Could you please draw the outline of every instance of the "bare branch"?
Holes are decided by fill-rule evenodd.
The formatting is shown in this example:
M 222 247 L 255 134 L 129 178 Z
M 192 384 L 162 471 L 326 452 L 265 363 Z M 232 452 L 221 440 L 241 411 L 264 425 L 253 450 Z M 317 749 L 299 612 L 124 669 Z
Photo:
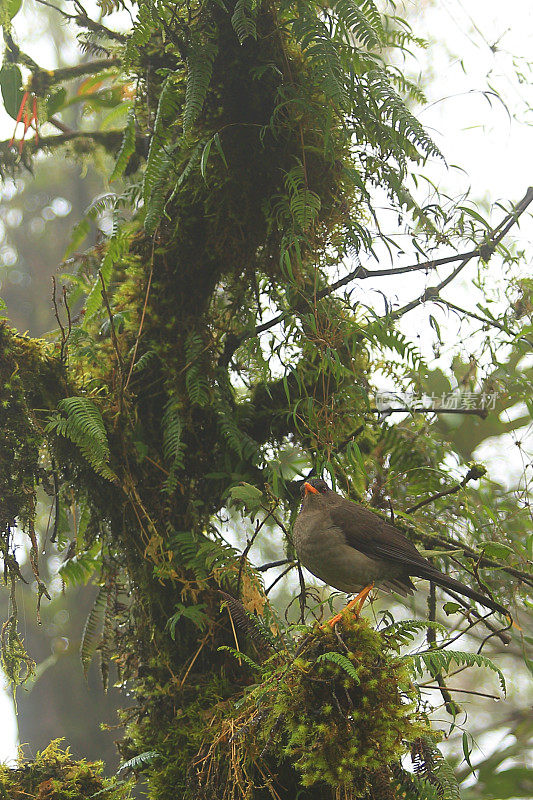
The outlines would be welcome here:
M 484 260 L 488 261 L 499 244 L 533 200 L 533 187 L 529 187 L 526 193 L 516 206 L 514 210 L 505 216 L 498 226 L 488 233 L 484 245 L 479 249 L 479 253 Z M 390 319 L 397 319 L 427 301 L 437 301 L 440 291 L 448 285 L 465 267 L 478 251 L 472 251 L 472 254 L 467 254 L 453 271 L 437 285 L 426 289 L 422 295 L 388 315 Z
M 454 494 L 458 492 L 465 487 L 468 482 L 472 480 L 477 480 L 483 477 L 486 473 L 485 468 L 474 465 L 467 473 L 461 482 L 450 488 L 437 493 L 434 495 L 421 501 L 415 505 L 407 509 L 406 513 L 410 514 L 442 497 Z

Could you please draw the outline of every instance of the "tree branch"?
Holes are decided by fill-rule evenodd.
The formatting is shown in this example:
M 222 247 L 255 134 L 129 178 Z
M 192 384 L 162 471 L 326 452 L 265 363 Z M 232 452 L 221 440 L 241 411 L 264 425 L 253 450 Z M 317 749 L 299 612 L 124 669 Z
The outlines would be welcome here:
M 67 130 L 63 133 L 56 135 L 41 137 L 27 140 L 24 144 L 24 153 L 30 155 L 38 151 L 63 145 L 73 141 L 87 139 L 101 145 L 111 151 L 118 149 L 122 143 L 123 135 L 123 130 L 95 131 L 79 131 Z M 10 140 L 0 141 L 0 161 L 5 166 L 19 164 L 20 158 Z M 138 135 L 137 142 L 140 150 L 144 146 L 145 138 Z
M 414 271 L 435 269 L 437 266 L 460 261 L 450 275 L 434 287 L 429 287 L 420 297 L 390 314 L 389 318 L 396 319 L 427 300 L 436 300 L 441 289 L 450 283 L 473 258 L 480 257 L 488 261 L 498 245 L 533 200 L 533 187 L 530 187 L 522 199 L 488 235 L 486 241 L 478 247 L 466 252 L 401 267 L 377 270 L 369 270 L 360 265 L 342 278 L 315 293 L 312 298 L 315 302 L 322 299 L 356 279 L 367 279 L 406 273 Z M 292 308 L 281 312 L 271 319 L 255 327 L 253 333 L 231 334 L 227 336 L 224 349 L 219 361 L 219 366 L 226 367 L 237 349 L 243 342 L 269 330 L 295 312 Z
M 437 302 L 441 303 L 447 307 L 459 313 L 477 320 L 484 324 L 498 329 L 510 336 L 513 336 L 526 342 L 529 346 L 533 347 L 533 341 L 532 341 L 526 337 L 513 332 L 496 320 L 493 320 L 479 315 L 472 311 L 461 308 L 450 301 L 442 298 L 438 298 Z
M 475 464 L 467 473 L 461 482 L 457 484 L 453 487 L 439 492 L 432 496 L 421 501 L 415 505 L 407 509 L 406 513 L 410 514 L 416 511 L 420 508 L 433 502 L 442 497 L 454 494 L 458 492 L 465 487 L 468 482 L 472 480 L 477 480 L 483 477 L 486 473 L 486 469 Z
M 489 260 L 498 245 L 517 221 L 533 200 L 533 187 L 529 187 L 526 193 L 516 206 L 514 210 L 505 216 L 498 226 L 488 233 L 484 244 L 478 250 L 466 255 L 459 264 L 448 276 L 435 286 L 427 288 L 422 295 L 388 315 L 389 319 L 397 319 L 418 306 L 427 301 L 440 299 L 439 294 L 465 267 L 478 251 L 481 256 L 485 261 Z
M 38 3 L 47 7 L 61 14 L 65 19 L 72 20 L 80 27 L 84 27 L 94 32 L 100 33 L 108 38 L 121 42 L 125 41 L 126 37 L 119 33 L 110 29 L 103 25 L 89 18 L 86 12 L 80 13 L 76 15 L 69 14 L 62 9 L 44 0 L 37 0 Z
M 393 413 L 425 413 L 471 415 L 477 416 L 484 419 L 488 416 L 488 409 L 448 409 L 444 407 L 399 407 L 397 408 L 388 408 L 384 409 L 374 408 L 370 409 L 370 413 L 386 413 L 387 415 Z
M 116 57 L 111 57 L 82 63 L 68 67 L 62 67 L 55 70 L 46 70 L 36 66 L 28 82 L 28 90 L 32 91 L 39 96 L 44 96 L 51 86 L 68 81 L 73 80 L 81 76 L 94 74 L 114 67 L 118 67 L 121 63 L 120 59 Z

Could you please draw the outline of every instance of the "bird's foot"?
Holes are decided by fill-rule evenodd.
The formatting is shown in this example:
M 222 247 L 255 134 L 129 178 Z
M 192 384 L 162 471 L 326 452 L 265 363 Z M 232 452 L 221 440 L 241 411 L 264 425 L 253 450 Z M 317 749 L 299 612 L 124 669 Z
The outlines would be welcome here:
M 342 618 L 345 612 L 354 609 L 354 613 L 357 619 L 360 614 L 365 601 L 368 595 L 374 587 L 374 583 L 367 586 L 360 592 L 336 615 L 327 621 L 321 628 L 325 629 L 327 625 L 334 627 Z

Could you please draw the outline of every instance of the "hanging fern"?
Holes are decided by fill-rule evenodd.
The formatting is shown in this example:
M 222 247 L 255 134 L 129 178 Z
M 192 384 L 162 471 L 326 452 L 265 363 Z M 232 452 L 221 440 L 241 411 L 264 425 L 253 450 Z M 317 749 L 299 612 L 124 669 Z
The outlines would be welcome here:
M 185 348 L 186 360 L 188 367 L 186 371 L 186 387 L 189 398 L 193 404 L 204 406 L 209 402 L 210 396 L 209 385 L 206 376 L 199 359 L 206 349 L 203 340 L 198 334 L 191 332 L 187 337 Z
M 384 69 L 374 69 L 367 73 L 368 90 L 380 105 L 380 111 L 382 116 L 390 121 L 397 132 L 404 138 L 418 146 L 423 154 L 427 156 L 434 156 L 443 157 L 439 149 L 426 132 L 424 128 L 420 123 L 409 111 L 400 97 L 391 86 L 387 73 Z
M 416 776 L 425 780 L 435 787 L 439 800 L 460 800 L 460 794 L 459 787 L 452 768 L 445 759 L 433 740 L 428 736 L 421 736 L 412 743 L 411 756 Z
M 330 5 L 336 16 L 339 28 L 348 42 L 352 42 L 354 37 L 369 49 L 380 48 L 385 38 L 380 14 L 372 0 L 367 0 L 361 3 L 354 0 L 338 0 Z
M 184 459 L 185 445 L 183 441 L 183 424 L 180 413 L 180 403 L 176 399 L 170 398 L 166 405 L 161 420 L 163 440 L 163 452 L 165 460 L 170 468 L 170 472 L 164 484 L 164 491 L 168 494 L 172 494 L 176 488 L 177 482 L 176 472 L 184 467 Z
M 219 426 L 222 434 L 229 447 L 242 458 L 256 464 L 259 459 L 259 449 L 257 443 L 240 428 L 235 417 L 235 403 L 232 386 L 227 372 L 220 370 L 217 377 L 216 385 L 218 390 L 215 400 L 215 405 Z
M 256 22 L 255 18 L 257 11 L 258 3 L 253 0 L 237 0 L 231 20 L 234 29 L 241 44 L 249 37 L 256 39 L 257 35 Z
M 303 165 L 298 164 L 286 175 L 285 182 L 289 196 L 289 206 L 292 217 L 297 228 L 304 232 L 311 228 L 317 217 L 321 207 L 321 201 L 319 196 L 307 187 L 305 173 Z
M 342 66 L 337 42 L 332 38 L 330 30 L 322 19 L 318 17 L 314 11 L 307 4 L 304 8 L 300 7 L 300 16 L 293 22 L 293 34 L 298 41 L 314 73 L 314 78 L 324 93 L 327 99 L 331 101 L 338 110 L 345 106 L 347 96 L 344 83 L 344 72 Z
M 192 40 L 189 44 L 189 51 L 187 59 L 187 78 L 185 104 L 183 115 L 183 130 L 185 135 L 189 134 L 203 107 L 211 79 L 213 63 L 218 51 L 216 43 L 210 40 Z
M 164 5 L 156 0 L 144 0 L 138 4 L 137 17 L 134 24 L 124 52 L 124 68 L 127 70 L 136 62 L 139 56 L 139 51 L 143 49 L 151 38 L 162 26 L 162 17 L 164 20 Z
M 131 156 L 135 151 L 135 110 L 132 108 L 129 113 L 121 147 L 116 160 L 114 168 L 109 179 L 110 183 L 123 175 Z
M 149 149 L 142 189 L 145 208 L 145 227 L 148 233 L 153 233 L 161 217 L 165 203 L 169 178 L 173 174 L 174 163 L 173 154 L 178 146 L 177 142 L 171 142 L 171 133 L 172 125 L 180 118 L 182 109 L 183 95 L 178 75 L 171 73 L 165 80 L 160 94 L 154 127 Z
M 105 586 L 100 586 L 98 593 L 92 608 L 87 618 L 83 631 L 80 648 L 80 656 L 84 674 L 86 678 L 93 657 L 101 643 L 101 634 L 106 604 L 107 594 L 107 590 Z
M 110 454 L 106 431 L 102 417 L 94 402 L 86 397 L 69 397 L 60 401 L 58 405 L 59 413 L 51 417 L 45 429 L 46 433 L 53 433 L 67 438 L 76 445 L 97 474 L 111 481 L 116 481 L 116 475 L 108 465 Z
M 168 190 L 168 180 L 173 168 L 173 149 L 170 151 L 162 147 L 152 152 L 152 158 L 150 164 L 150 190 L 145 199 L 145 215 L 144 226 L 146 231 L 149 235 L 154 233 L 163 215 L 167 200 Z
M 245 609 L 244 605 L 238 600 L 224 591 L 219 591 L 228 607 L 236 627 L 241 630 L 257 644 L 269 650 L 277 650 L 276 640 L 272 633 L 260 619 Z

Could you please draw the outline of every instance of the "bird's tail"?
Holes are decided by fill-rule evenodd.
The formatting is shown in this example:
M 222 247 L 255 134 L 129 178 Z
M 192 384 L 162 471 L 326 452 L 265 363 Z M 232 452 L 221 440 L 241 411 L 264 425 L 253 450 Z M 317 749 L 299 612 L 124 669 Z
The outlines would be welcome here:
M 512 618 L 508 610 L 503 606 L 489 597 L 457 580 L 437 570 L 429 571 L 425 574 L 420 576 L 432 581 L 436 584 L 444 588 L 450 589 L 469 598 L 494 611 L 501 613 L 512 620 Z

